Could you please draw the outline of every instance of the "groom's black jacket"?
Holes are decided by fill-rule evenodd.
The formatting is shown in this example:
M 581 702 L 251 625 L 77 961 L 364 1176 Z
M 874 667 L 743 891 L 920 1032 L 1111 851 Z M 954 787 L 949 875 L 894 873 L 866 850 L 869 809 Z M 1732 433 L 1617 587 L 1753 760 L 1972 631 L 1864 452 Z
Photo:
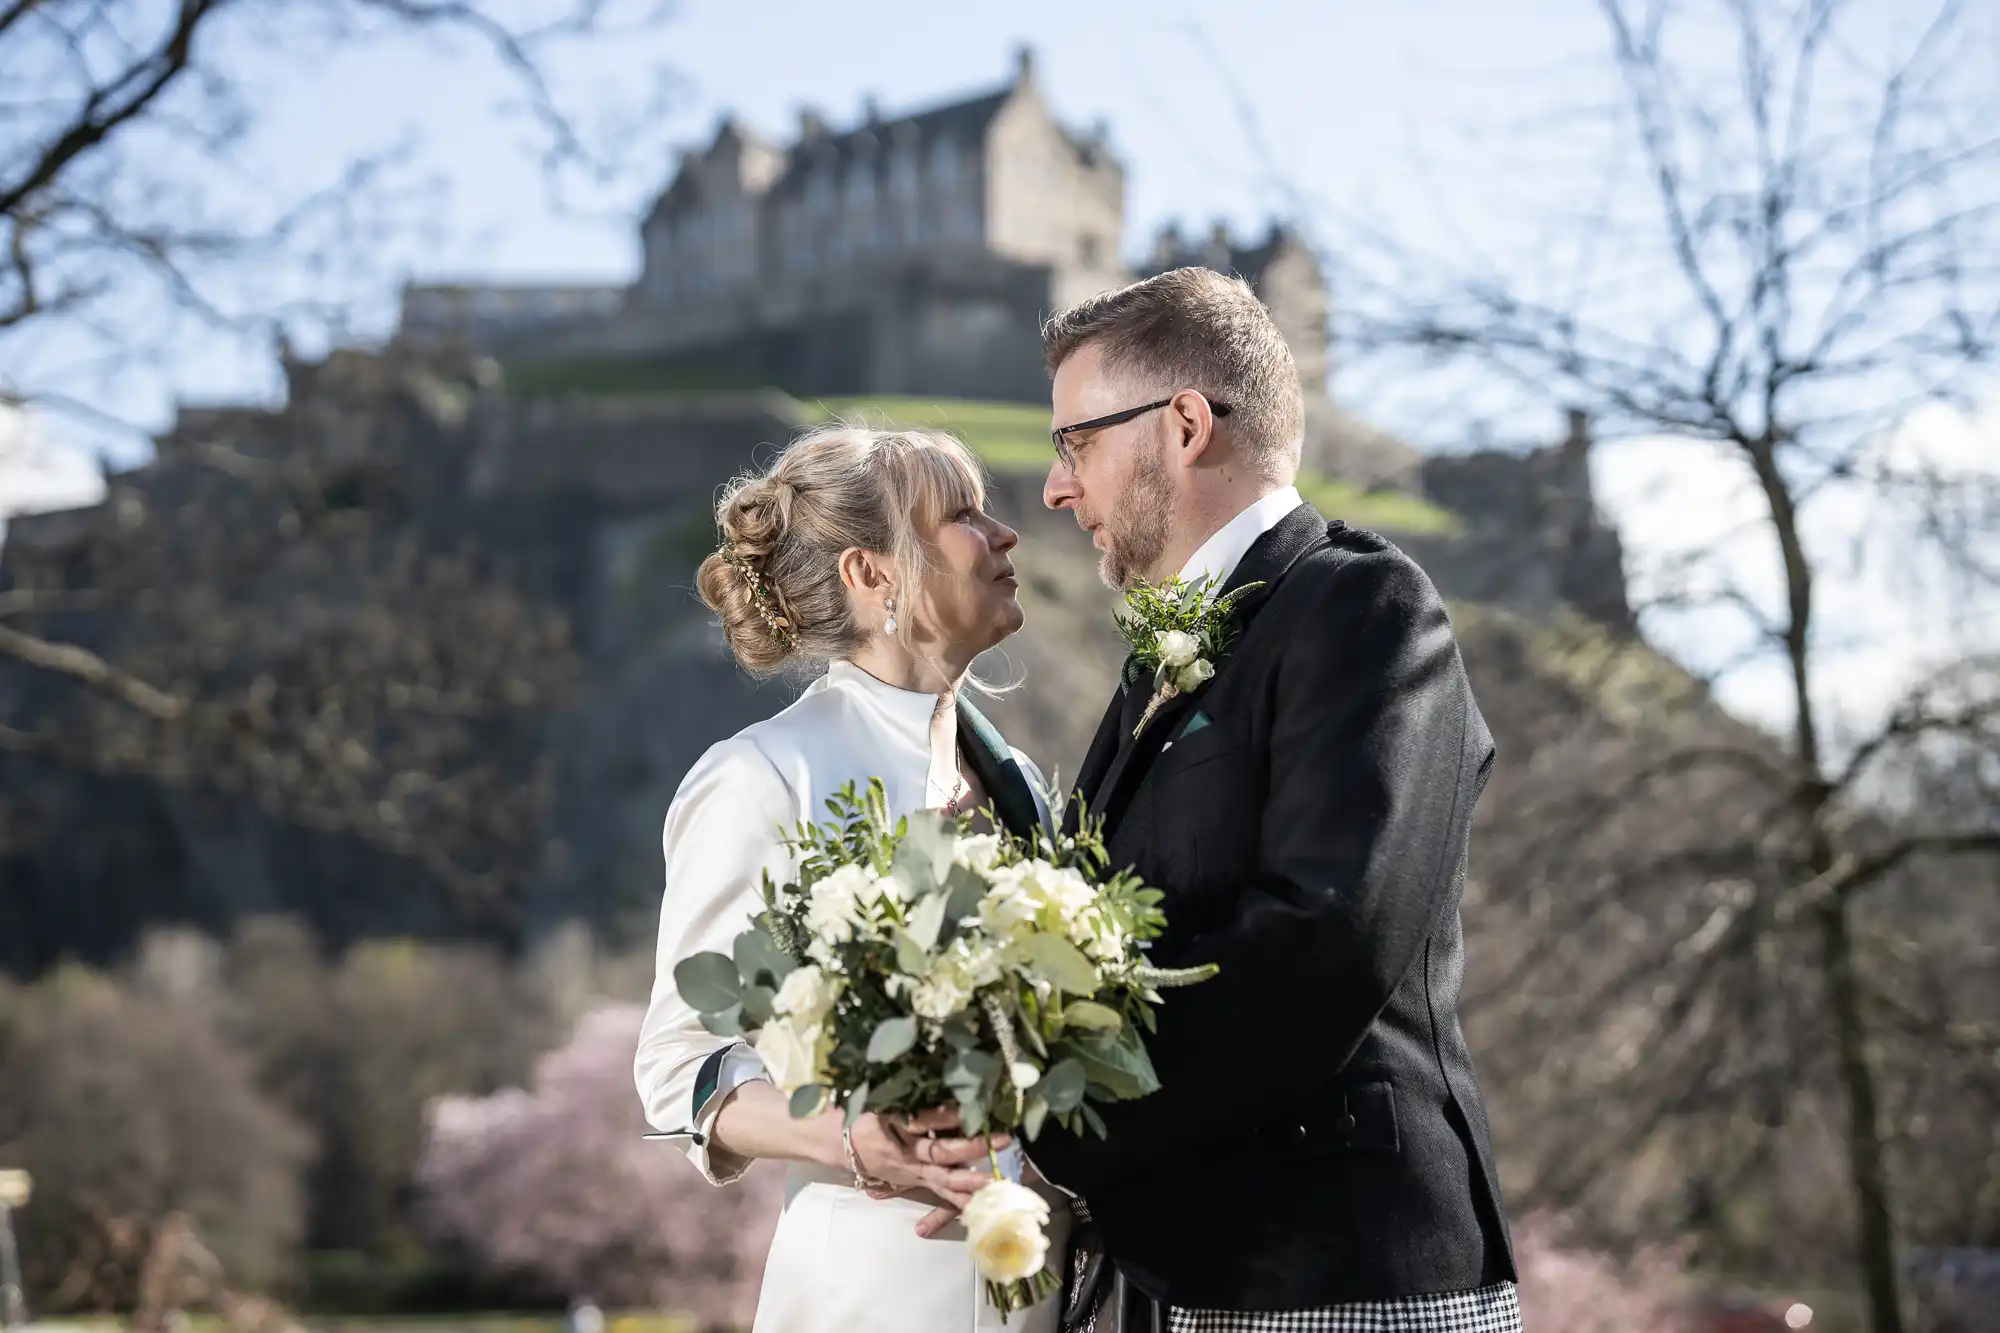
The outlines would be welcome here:
M 1459 910 L 1472 814 L 1495 755 L 1439 596 L 1418 566 L 1389 543 L 1300 506 L 1250 548 L 1228 585 L 1265 584 L 1239 602 L 1240 637 L 1201 692 L 1166 705 L 1131 739 L 1153 684 L 1147 675 L 1114 698 L 1082 767 L 1073 801 L 1106 818 L 1111 859 L 1164 891 L 1169 928 L 1150 953 L 1160 965 L 1220 964 L 1214 980 L 1168 993 L 1149 1047 L 1163 1086 L 1147 1098 L 1102 1108 L 1110 1136 L 1072 1136 L 1051 1122 L 1029 1151 L 1044 1175 L 1084 1197 L 1110 1255 L 1138 1286 L 1178 1306 L 1280 1310 L 1475 1288 L 1514 1276 L 1483 1107 L 1456 1011 L 1464 964 Z

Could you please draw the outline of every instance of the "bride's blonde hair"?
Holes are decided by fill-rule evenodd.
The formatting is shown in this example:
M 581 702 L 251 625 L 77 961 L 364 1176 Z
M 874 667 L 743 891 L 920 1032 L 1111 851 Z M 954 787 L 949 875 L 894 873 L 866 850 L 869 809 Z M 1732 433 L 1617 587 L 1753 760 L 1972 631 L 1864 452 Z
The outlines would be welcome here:
M 831 424 L 803 433 L 766 469 L 736 477 L 722 492 L 714 515 L 722 546 L 700 565 L 696 582 L 702 599 L 721 619 L 729 649 L 740 664 L 755 674 L 767 675 L 794 661 L 821 662 L 853 653 L 865 637 L 852 613 L 837 563 L 842 552 L 852 546 L 886 556 L 896 574 L 899 607 L 913 610 L 926 567 L 924 534 L 963 508 L 984 506 L 984 477 L 978 461 L 958 438 L 940 431 Z M 909 634 L 910 615 L 901 614 L 898 637 Z

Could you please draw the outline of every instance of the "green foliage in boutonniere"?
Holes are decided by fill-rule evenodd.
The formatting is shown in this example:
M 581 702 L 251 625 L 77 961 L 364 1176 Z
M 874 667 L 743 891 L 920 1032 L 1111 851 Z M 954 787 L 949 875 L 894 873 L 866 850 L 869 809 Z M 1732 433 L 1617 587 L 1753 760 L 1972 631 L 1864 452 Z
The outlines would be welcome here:
M 1141 582 L 1127 594 L 1125 607 L 1114 617 L 1138 664 L 1152 673 L 1155 691 L 1134 731 L 1135 738 L 1163 704 L 1182 694 L 1192 694 L 1215 675 L 1215 665 L 1232 644 L 1237 629 L 1234 613 L 1238 600 L 1262 584 L 1251 583 L 1220 596 L 1212 596 L 1219 581 L 1212 576 L 1190 582 L 1174 579 L 1158 585 Z

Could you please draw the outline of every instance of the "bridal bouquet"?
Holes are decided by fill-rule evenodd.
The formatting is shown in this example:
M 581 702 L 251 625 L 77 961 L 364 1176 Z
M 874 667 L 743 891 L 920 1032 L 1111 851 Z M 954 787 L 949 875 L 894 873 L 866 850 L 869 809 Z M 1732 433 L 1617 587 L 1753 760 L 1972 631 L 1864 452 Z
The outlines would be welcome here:
M 828 801 L 831 822 L 801 825 L 788 840 L 799 865 L 794 881 L 763 884 L 764 908 L 734 943 L 732 956 L 708 951 L 685 959 L 675 968 L 676 985 L 712 1033 L 748 1036 L 800 1118 L 838 1104 L 850 1123 L 865 1111 L 905 1114 L 955 1104 L 967 1134 L 1014 1132 L 1031 1141 L 1051 1117 L 1074 1133 L 1106 1131 L 1093 1104 L 1141 1097 L 1159 1085 L 1142 1039 L 1164 988 L 1204 980 L 1213 968 L 1169 970 L 1149 966 L 1139 948 L 1165 926 L 1160 894 L 1127 873 L 1106 874 L 1108 857 L 1096 831 L 1031 841 L 972 830 L 970 817 L 927 812 L 891 822 L 879 780 L 861 792 L 850 784 Z M 1047 1204 L 1029 1188 L 1004 1178 L 994 1158 L 995 1183 L 981 1190 L 963 1218 L 989 1297 L 1004 1316 L 1042 1299 L 1059 1284 L 1047 1267 Z

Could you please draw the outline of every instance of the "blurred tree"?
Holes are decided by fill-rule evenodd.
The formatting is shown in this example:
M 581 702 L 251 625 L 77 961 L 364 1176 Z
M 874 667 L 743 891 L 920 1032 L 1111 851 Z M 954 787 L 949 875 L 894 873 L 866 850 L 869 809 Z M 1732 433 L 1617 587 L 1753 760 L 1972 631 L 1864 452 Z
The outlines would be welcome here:
M 66 807 L 90 797 L 46 779 L 49 771 L 134 775 L 254 811 L 278 826 L 347 837 L 418 868 L 417 882 L 390 888 L 381 873 L 328 873 L 337 884 L 373 878 L 405 907 L 390 927 L 513 939 L 520 889 L 540 864 L 541 814 L 550 793 L 538 735 L 576 669 L 565 621 L 490 557 L 452 499 L 471 444 L 460 422 L 476 386 L 427 366 L 342 355 L 293 372 L 312 386 L 278 413 L 247 410 L 186 421 L 146 472 L 114 482 L 106 505 L 73 516 L 82 539 L 48 551 L 9 544 L 5 599 L 31 632 L 0 626 L 0 649 L 12 642 L 33 670 L 0 674 L 0 749 L 20 754 L 8 799 L 19 839 L 54 836 Z M 9 964 L 34 969 L 79 938 L 76 897 L 24 882 L 10 922 Z M 278 901 L 312 906 L 319 929 L 344 935 L 364 911 L 295 874 Z M 217 927 L 228 918 L 210 899 L 186 914 Z M 144 859 L 169 862 L 173 847 Z
M 646 1127 L 631 1089 L 631 1067 L 643 1010 L 637 1005 L 610 1005 L 585 1015 L 568 1043 L 539 1062 L 532 1086 L 482 1098 L 446 1097 L 435 1103 L 420 1173 L 425 1213 L 439 1234 L 464 1244 L 488 1267 L 529 1278 L 550 1293 L 572 1299 L 673 1310 L 718 1326 L 741 1327 L 750 1319 L 777 1210 L 783 1177 L 771 1167 L 754 1168 L 743 1181 L 720 1190 L 705 1183 L 669 1145 L 643 1140 Z
M 291 413 L 259 432 L 248 417 L 183 412 L 173 476 L 148 494 L 122 484 L 93 518 L 89 553 L 69 568 L 17 570 L 0 582 L 0 658 L 76 686 L 73 692 L 24 686 L 0 712 L 0 752 L 27 753 L 87 772 L 127 772 L 246 795 L 285 823 L 347 836 L 421 865 L 483 929 L 504 929 L 509 881 L 530 873 L 541 788 L 533 769 L 471 754 L 472 733 L 497 734 L 552 698 L 567 651 L 560 620 L 539 610 L 464 531 L 415 531 L 403 506 L 421 471 L 447 461 L 411 452 L 461 417 L 474 385 L 465 366 L 410 372 L 401 383 L 347 381 L 348 417 Z M 556 203 L 654 168 L 671 77 L 638 54 L 667 11 L 658 0 L 526 0 L 518 5 L 429 0 L 171 0 L 157 4 L 83 0 L 0 0 L 0 367 L 0 406 L 23 403 L 129 438 L 145 433 L 115 416 L 138 381 L 169 391 L 171 354 L 190 337 L 217 335 L 254 350 L 282 348 L 338 341 L 355 308 L 381 300 L 391 242 L 437 216 L 436 193 L 411 177 L 408 141 L 335 162 L 319 184 L 288 187 L 245 167 L 268 110 L 274 54 L 419 48 L 498 78 L 507 100 L 490 113 L 518 117 Z M 600 43 L 619 43 L 643 86 L 592 78 L 584 117 L 569 109 L 563 61 Z M 52 812 L 18 801 L 0 809 L 0 853 L 47 834 Z M 42 904 L 0 905 L 0 931 L 33 934 Z M 65 385 L 63 367 L 88 367 L 89 402 Z M 51 960 L 17 946 L 0 963 L 36 968 Z
M 311 1172 L 310 1244 L 380 1256 L 416 1246 L 409 1207 L 428 1103 L 439 1095 L 480 1095 L 525 1079 L 534 1059 L 558 1037 L 528 977 L 489 949 L 401 940 L 359 942 L 332 963 L 322 960 L 308 932 L 295 920 L 257 919 L 241 924 L 227 948 L 225 972 L 233 1014 L 230 1029 L 256 1059 L 263 1086 L 318 1136 L 320 1150 Z
M 1588 1039 L 1518 1050 L 1604 1095 L 1565 1094 L 1585 1120 L 1549 1167 L 1574 1183 L 1616 1161 L 1636 1170 L 1671 1141 L 1682 1155 L 1719 1140 L 1757 1160 L 1824 1067 L 1837 1094 L 1856 1239 L 1875 1333 L 1903 1329 L 1891 1164 L 1895 1141 L 1881 1044 L 1925 991 L 1924 1028 L 1992 1054 L 1992 994 L 1932 983 L 1964 963 L 1968 923 L 1987 923 L 2000 834 L 2000 663 L 1975 657 L 1945 666 L 1893 709 L 1883 725 L 1840 746 L 1825 734 L 1826 658 L 1866 627 L 1829 621 L 1814 592 L 1837 553 L 1811 543 L 1803 515 L 1827 495 L 1864 493 L 1873 513 L 1919 513 L 1908 541 L 1929 543 L 1984 596 L 1997 572 L 1994 473 L 1956 467 L 1913 446 L 1903 428 L 1926 403 L 1967 404 L 1988 386 L 2000 336 L 2000 172 L 1990 44 L 1976 9 L 1946 0 L 1900 53 L 1837 0 L 1681 4 L 1602 0 L 1621 99 L 1566 122 L 1605 130 L 1612 158 L 1605 207 L 1581 222 L 1562 212 L 1534 270 L 1420 255 L 1361 236 L 1342 257 L 1352 351 L 1466 368 L 1585 415 L 1598 436 L 1652 436 L 1737 463 L 1752 480 L 1779 575 L 1777 598 L 1710 560 L 1673 572 L 1653 604 L 1733 608 L 1751 631 L 1742 662 L 1776 657 L 1788 682 L 1792 721 L 1783 747 L 1717 726 L 1640 726 L 1647 752 L 1605 745 L 1601 718 L 1536 763 L 1544 784 L 1509 856 L 1486 861 L 1481 877 L 1519 910 L 1525 948 L 1494 997 L 1523 1015 L 1560 1008 Z M 1981 799 L 1951 805 L 1906 799 L 1940 761 L 1970 775 Z M 1941 931 L 1912 930 L 1919 883 L 1958 884 Z
M 299 1174 L 310 1147 L 310 1135 L 257 1091 L 249 1064 L 226 1044 L 201 1006 L 131 989 L 102 974 L 71 965 L 9 995 L 0 1016 L 0 1160 L 32 1170 L 38 1188 L 22 1229 L 24 1274 L 38 1307 L 52 1311 L 133 1307 L 144 1266 L 159 1232 L 181 1214 L 201 1236 L 230 1281 L 255 1288 L 290 1277 L 303 1220 Z

